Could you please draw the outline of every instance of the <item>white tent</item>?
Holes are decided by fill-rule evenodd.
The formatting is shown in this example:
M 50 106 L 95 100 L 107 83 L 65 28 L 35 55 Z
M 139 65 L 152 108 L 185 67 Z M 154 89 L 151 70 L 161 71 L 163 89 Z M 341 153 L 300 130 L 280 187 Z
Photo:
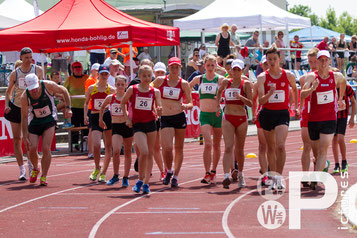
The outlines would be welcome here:
M 309 18 L 299 16 L 283 10 L 266 0 L 217 0 L 212 3 L 198 12 L 182 19 L 174 20 L 174 26 L 180 28 L 180 30 L 205 31 L 218 31 L 220 26 L 224 23 L 235 24 L 238 26 L 238 31 L 251 32 L 257 30 L 263 31 L 268 30 L 295 29 L 310 27 L 311 25 Z
M 0 29 L 3 29 L 17 25 L 21 23 L 23 22 L 21 21 L 20 21 L 13 19 L 3 16 L 0 15 Z
M 5 0 L 4 2 L 0 4 L 0 16 L 5 16 L 5 17 L 14 19 L 22 22 L 30 20 L 36 17 L 33 5 L 30 4 L 24 0 Z M 42 12 L 44 11 L 39 11 L 40 14 L 44 13 Z

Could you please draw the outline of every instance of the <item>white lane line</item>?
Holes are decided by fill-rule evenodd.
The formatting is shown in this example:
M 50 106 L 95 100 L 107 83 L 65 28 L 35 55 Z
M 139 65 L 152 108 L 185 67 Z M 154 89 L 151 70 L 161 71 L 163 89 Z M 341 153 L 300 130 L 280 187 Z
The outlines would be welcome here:
M 145 233 L 145 235 L 209 235 L 224 234 L 224 232 L 153 232 L 149 233 Z
M 113 195 L 133 195 L 133 192 L 123 193 L 119 193 L 119 189 L 118 192 L 114 193 L 108 193 L 104 192 L 98 193 L 92 192 L 94 193 L 69 193 L 57 194 L 57 196 L 66 196 L 71 195 L 69 196 L 76 195 L 81 196 L 81 195 L 85 196 L 96 195 L 106 196 Z M 158 194 L 162 195 L 179 194 L 207 194 L 207 192 L 183 192 L 185 191 L 179 192 L 172 191 L 168 191 L 166 192 L 159 192 Z M 213 194 L 218 193 L 220 192 L 210 192 L 210 194 Z M 222 177 L 223 179 L 223 176 Z
M 165 187 L 148 195 L 142 195 L 123 204 L 114 208 L 107 213 L 99 220 L 97 222 L 92 228 L 88 237 L 90 238 L 94 238 L 99 228 L 104 221 L 110 216 L 116 212 L 120 209 L 135 202 L 136 201 L 149 196 L 160 192 L 164 190 L 170 189 L 169 187 Z M 192 180 L 182 183 L 180 183 L 181 185 L 193 182 L 199 181 L 202 179 L 200 178 Z
M 40 200 L 40 199 L 48 197 L 62 193 L 69 191 L 71 191 L 86 187 L 94 185 L 95 184 L 87 184 L 89 185 L 85 185 L 72 188 L 63 190 L 49 194 L 32 199 L 26 201 L 21 203 L 16 204 L 12 206 L 5 208 L 1 210 L 0 209 L 0 213 L 7 211 L 11 209 L 16 208 L 23 205 L 30 203 L 34 201 Z
M 151 211 L 149 212 L 115 212 L 112 214 L 116 214 L 118 215 L 123 214 L 127 215 L 128 214 L 221 214 L 225 212 L 223 211 L 163 211 L 157 212 Z
M 58 210 L 67 210 L 65 209 L 74 210 L 81 210 L 88 209 L 88 207 L 39 207 L 39 209 L 43 209 Z
M 149 208 L 147 209 L 158 210 L 200 210 L 200 208 L 175 208 L 171 207 L 173 208 L 165 207 L 161 207 L 156 208 Z

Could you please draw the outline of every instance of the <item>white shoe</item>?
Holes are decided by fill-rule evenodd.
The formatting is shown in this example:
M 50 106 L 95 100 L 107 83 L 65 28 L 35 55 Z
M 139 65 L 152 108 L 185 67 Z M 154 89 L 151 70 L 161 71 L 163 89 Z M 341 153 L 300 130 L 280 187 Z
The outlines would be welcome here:
M 27 180 L 26 177 L 26 171 L 24 167 L 20 168 L 20 173 L 19 180 L 22 181 L 26 181 Z
M 276 188 L 278 191 L 285 190 L 285 186 L 282 184 L 281 180 L 281 176 L 277 176 L 276 179 Z
M 246 185 L 245 180 L 243 175 L 244 174 L 238 176 L 238 188 L 244 188 Z
M 29 176 L 30 178 L 33 168 L 34 168 L 33 165 L 29 159 L 27 160 L 28 170 Z

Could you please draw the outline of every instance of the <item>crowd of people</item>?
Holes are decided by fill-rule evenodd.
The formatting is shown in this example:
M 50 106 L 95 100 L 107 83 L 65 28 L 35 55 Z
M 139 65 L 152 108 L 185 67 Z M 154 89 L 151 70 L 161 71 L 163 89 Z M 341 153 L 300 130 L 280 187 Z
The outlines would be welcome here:
M 356 109 L 354 93 L 339 69 L 331 67 L 331 56 L 329 50 L 309 49 L 308 58 L 311 72 L 300 78 L 301 92 L 299 96 L 294 74 L 282 68 L 284 62 L 280 49 L 282 36 L 278 34 L 277 44 L 266 50 L 262 56 L 259 65 L 262 71 L 257 77 L 257 82 L 252 83 L 246 75 L 245 70 L 250 61 L 245 62 L 229 52 L 229 45 L 239 48 L 239 38 L 228 33 L 229 26 L 223 25 L 221 34 L 217 38 L 219 56 L 204 53 L 200 61 L 200 49 L 195 49 L 187 71 L 192 77 L 188 80 L 181 78 L 182 63 L 178 57 L 170 57 L 167 66 L 162 62 L 153 63 L 145 48 L 138 64 L 130 61 L 129 53 L 121 52 L 126 59 L 123 64 L 113 55 L 119 52 L 115 49 L 109 49 L 107 59 L 99 52 L 91 52 L 91 75 L 84 75 L 82 63 L 75 61 L 71 64 L 72 73 L 61 86 L 58 72 L 52 72 L 51 80 L 44 80 L 42 68 L 33 63 L 31 48 L 23 48 L 20 53 L 21 64 L 11 74 L 6 96 L 5 116 L 11 123 L 14 136 L 14 151 L 20 170 L 20 180 L 27 180 L 21 145 L 23 139 L 29 163 L 29 183 L 35 183 L 40 172 L 37 148 L 40 136 L 42 136 L 42 151 L 40 185 L 47 185 L 47 176 L 51 161 L 50 147 L 55 130 L 58 111 L 62 111 L 66 119 L 71 118 L 74 125 L 88 127 L 88 157 L 94 160 L 95 166 L 89 180 L 113 185 L 119 182 L 120 151 L 123 145 L 124 156 L 123 187 L 128 187 L 131 172 L 132 146 L 137 156 L 138 179 L 132 189 L 136 193 L 150 194 L 150 181 L 154 160 L 158 166 L 162 183 L 176 189 L 179 185 L 179 176 L 184 158 L 184 140 L 187 124 L 185 111 L 193 108 L 191 93 L 196 87 L 199 95 L 200 107 L 199 119 L 204 142 L 202 184 L 215 184 L 221 155 L 220 147 L 222 136 L 224 142 L 223 165 L 224 178 L 222 184 L 227 190 L 232 182 L 237 181 L 239 189 L 245 187 L 244 170 L 244 148 L 248 127 L 247 106 L 253 109 L 253 122 L 258 127 L 259 158 L 262 185 L 277 191 L 285 189 L 282 178 L 286 157 L 285 147 L 290 119 L 289 109 L 294 111 L 296 118 L 301 118 L 301 135 L 304 147 L 301 159 L 302 171 L 308 171 L 313 161 L 315 171 L 327 171 L 328 166 L 327 155 L 328 148 L 332 143 L 335 162 L 333 173 L 346 172 L 348 168 L 344 138 L 347 124 L 353 128 Z M 260 33 L 256 31 L 251 39 L 251 46 L 259 46 L 257 39 Z M 107 181 L 108 167 L 113 160 L 113 177 Z M 304 182 L 302 186 L 316 189 L 317 182 Z M 105 156 L 101 163 L 101 138 L 104 142 Z M 340 167 L 338 146 L 343 160 Z M 73 142 L 78 144 L 78 135 L 74 135 Z M 351 117 L 348 121 L 350 103 L 352 107 Z M 130 76 L 131 70 L 136 75 Z

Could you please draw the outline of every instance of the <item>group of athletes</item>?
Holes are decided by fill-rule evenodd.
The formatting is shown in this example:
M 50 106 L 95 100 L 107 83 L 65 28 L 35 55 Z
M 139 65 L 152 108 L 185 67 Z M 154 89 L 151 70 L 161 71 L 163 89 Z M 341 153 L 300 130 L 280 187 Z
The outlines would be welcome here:
M 138 180 L 133 187 L 133 192 L 147 194 L 151 192 L 149 185 L 154 159 L 158 166 L 163 184 L 175 188 L 179 186 L 178 178 L 184 157 L 183 153 L 185 132 L 187 126 L 185 112 L 193 107 L 191 92 L 194 86 L 199 85 L 200 113 L 199 117 L 204 143 L 203 161 L 205 173 L 201 183 L 208 184 L 216 183 L 216 175 L 221 153 L 220 148 L 222 133 L 225 146 L 223 158 L 224 179 L 222 183 L 224 188 L 228 188 L 232 181 L 238 181 L 238 188 L 245 187 L 244 170 L 244 146 L 248 128 L 247 107 L 253 107 L 253 120 L 258 128 L 260 172 L 265 175 L 260 183 L 274 190 L 281 190 L 285 188 L 282 182 L 282 174 L 286 158 L 285 143 L 287 138 L 290 116 L 289 110 L 292 104 L 296 117 L 301 117 L 301 131 L 304 147 L 301 161 L 303 171 L 308 171 L 311 163 L 311 148 L 313 152 L 314 171 L 324 171 L 329 145 L 334 141 L 334 154 L 338 154 L 338 143 L 341 147 L 342 161 L 342 170 L 336 161 L 335 171 L 347 170 L 346 152 L 341 145 L 347 124 L 349 98 L 352 103 L 353 109 L 351 118 L 348 123 L 351 128 L 354 124 L 355 101 L 344 76 L 340 73 L 331 71 L 329 52 L 312 48 L 307 55 L 312 72 L 300 78 L 301 91 L 300 102 L 295 77 L 291 72 L 280 68 L 280 51 L 272 46 L 266 53 L 261 62 L 264 70 L 257 78 L 257 82 L 253 84 L 243 73 L 244 63 L 239 58 L 226 62 L 227 75 L 223 76 L 216 73 L 217 61 L 215 56 L 209 55 L 204 58 L 205 73 L 188 82 L 181 78 L 181 60 L 175 56 L 168 60 L 168 74 L 164 64 L 160 62 L 154 65 L 150 60 L 143 60 L 140 64 L 136 79 L 129 84 L 124 76 L 115 76 L 115 89 L 108 84 L 109 66 L 101 65 L 98 71 L 98 80 L 88 87 L 85 95 L 84 114 L 85 124 L 89 124 L 95 167 L 89 179 L 113 185 L 119 181 L 120 152 L 123 144 L 125 157 L 122 187 L 128 187 L 131 162 L 131 155 L 133 140 L 138 160 Z M 40 185 L 47 185 L 46 178 L 51 160 L 50 148 L 56 124 L 57 112 L 54 102 L 54 97 L 61 97 L 64 102 L 64 118 L 71 118 L 70 96 L 65 88 L 51 81 L 42 80 L 42 69 L 32 64 L 32 50 L 24 47 L 19 54 L 23 64 L 10 74 L 10 82 L 6 97 L 5 117 L 12 122 L 15 154 L 20 168 L 20 179 L 25 181 L 21 144 L 21 128 L 24 143 L 31 166 L 30 183 L 35 183 L 39 173 L 37 146 L 42 135 L 42 152 Z M 106 174 L 112 157 L 114 176 L 106 182 Z M 103 136 L 105 156 L 101 167 L 101 140 Z M 302 184 L 316 190 L 316 182 Z

